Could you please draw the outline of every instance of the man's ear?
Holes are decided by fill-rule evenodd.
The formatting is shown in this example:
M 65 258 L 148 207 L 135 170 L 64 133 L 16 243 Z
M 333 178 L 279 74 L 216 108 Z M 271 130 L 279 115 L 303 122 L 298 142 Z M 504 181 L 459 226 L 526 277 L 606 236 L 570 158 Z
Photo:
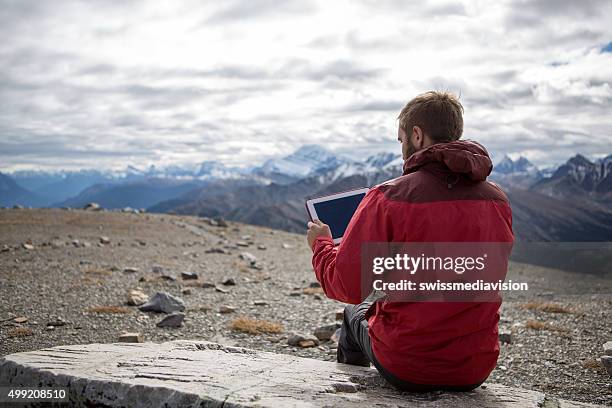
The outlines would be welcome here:
M 414 145 L 419 148 L 421 148 L 424 143 L 424 135 L 422 129 L 418 126 L 414 125 L 412 129 L 412 134 L 414 142 Z

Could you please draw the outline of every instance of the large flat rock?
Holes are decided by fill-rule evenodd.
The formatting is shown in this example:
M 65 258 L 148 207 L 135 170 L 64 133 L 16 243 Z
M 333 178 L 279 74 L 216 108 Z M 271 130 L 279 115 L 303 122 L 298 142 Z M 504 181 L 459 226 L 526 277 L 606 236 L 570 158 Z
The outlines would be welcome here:
M 198 341 L 174 341 L 160 344 L 152 343 L 131 344 L 127 343 L 60 346 L 31 352 L 11 354 L 0 359 L 0 385 L 67 387 L 72 406 L 132 407 L 183 407 L 187 406 L 210 407 L 402 407 L 425 406 L 448 407 L 541 407 L 545 401 L 545 395 L 539 392 L 490 384 L 468 393 L 438 393 L 418 394 L 400 393 L 385 384 L 376 371 L 372 369 L 252 350 Z

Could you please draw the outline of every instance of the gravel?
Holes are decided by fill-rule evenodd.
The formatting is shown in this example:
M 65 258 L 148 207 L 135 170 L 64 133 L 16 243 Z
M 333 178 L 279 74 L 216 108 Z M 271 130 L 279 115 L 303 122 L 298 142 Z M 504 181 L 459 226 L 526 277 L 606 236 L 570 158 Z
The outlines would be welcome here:
M 65 344 L 102 343 L 117 342 L 123 333 L 141 334 L 145 341 L 161 342 L 173 339 L 203 340 L 325 360 L 335 360 L 335 343 L 327 339 L 309 348 L 290 346 L 287 341 L 292 334 L 299 333 L 311 340 L 317 327 L 335 325 L 341 304 L 311 290 L 303 291 L 315 280 L 304 236 L 221 220 L 147 213 L 71 210 L 10 209 L 0 212 L 0 355 Z M 529 293 L 507 294 L 501 313 L 500 328 L 511 341 L 500 344 L 501 352 L 498 364 L 488 381 L 541 391 L 565 399 L 612 405 L 612 379 L 601 363 L 604 343 L 612 340 L 612 282 L 610 278 L 576 274 L 511 262 L 509 276 L 514 281 L 527 281 L 531 287 Z M 161 291 L 182 299 L 186 307 L 181 328 L 156 327 L 162 316 L 126 304 L 128 292 L 137 289 L 149 296 Z M 240 316 L 282 324 L 282 333 L 263 333 L 256 335 L 234 331 L 230 327 L 232 321 Z M 183 271 L 194 271 L 199 279 L 162 279 L 161 273 L 180 276 Z M 536 306 L 544 301 L 562 305 L 566 313 Z M 233 308 L 232 313 L 221 313 L 221 305 Z M 222 285 L 231 275 L 236 285 Z

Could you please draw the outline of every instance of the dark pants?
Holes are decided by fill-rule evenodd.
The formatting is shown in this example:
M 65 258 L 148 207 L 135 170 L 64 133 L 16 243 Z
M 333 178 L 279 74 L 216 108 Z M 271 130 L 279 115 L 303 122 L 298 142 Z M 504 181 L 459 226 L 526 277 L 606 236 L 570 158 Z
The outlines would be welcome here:
M 370 367 L 370 361 L 376 368 L 385 380 L 399 390 L 413 392 L 429 392 L 438 390 L 453 391 L 470 391 L 480 386 L 482 382 L 472 385 L 463 385 L 459 386 L 447 385 L 430 385 L 411 383 L 400 379 L 386 370 L 379 363 L 376 359 L 372 351 L 368 329 L 368 323 L 364 316 L 366 312 L 373 303 L 369 301 L 356 305 L 348 305 L 344 310 L 344 317 L 340 333 L 337 354 L 337 361 L 341 363 Z

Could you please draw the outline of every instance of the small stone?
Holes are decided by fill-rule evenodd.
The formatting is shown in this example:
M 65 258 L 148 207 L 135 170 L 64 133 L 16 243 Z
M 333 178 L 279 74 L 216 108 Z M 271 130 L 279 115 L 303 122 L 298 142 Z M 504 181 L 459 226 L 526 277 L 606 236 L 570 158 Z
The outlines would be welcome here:
M 191 288 L 185 288 L 181 290 L 182 294 L 187 295 L 191 295 L 192 293 L 192 292 Z
M 229 290 L 224 289 L 216 285 L 215 284 L 215 289 L 217 292 L 224 293 L 229 293 Z
M 0 252 L 8 252 L 10 251 L 10 247 L 7 245 L 3 245 L 1 249 L 0 248 Z
M 243 252 L 238 256 L 242 259 L 247 261 L 251 264 L 255 264 L 257 262 L 257 258 L 252 254 L 248 252 Z
M 183 300 L 170 294 L 166 292 L 157 292 L 150 298 L 148 302 L 143 305 L 139 307 L 139 310 L 147 312 L 170 313 L 178 311 L 182 311 L 186 308 Z
M 291 292 L 290 291 L 289 296 L 294 297 L 298 297 L 302 296 L 302 293 L 300 292 Z
M 612 341 L 607 341 L 609 342 L 604 343 L 603 347 L 605 355 L 612 356 Z
M 135 289 L 129 291 L 127 297 L 127 301 L 126 303 L 131 306 L 139 306 L 147 302 L 148 297 L 147 296 L 143 291 Z
M 335 320 L 343 320 L 344 318 L 344 309 L 337 309 L 335 312 Z
M 104 245 L 109 244 L 110 244 L 110 240 L 109 237 L 105 236 L 100 236 L 99 238 L 99 242 Z
M 61 248 L 64 244 L 64 242 L 58 239 L 53 239 L 50 243 L 51 247 L 55 249 Z
M 237 246 L 242 247 L 248 247 L 250 244 L 248 242 L 242 241 L 237 241 L 236 244 Z
M 17 323 L 21 324 L 27 322 L 28 320 L 28 318 L 24 316 L 20 316 L 13 319 L 14 322 Z
M 264 300 L 256 300 L 252 303 L 256 306 L 264 306 L 268 305 L 268 302 Z
M 287 343 L 288 345 L 296 347 L 307 348 L 317 346 L 319 345 L 319 341 L 316 337 L 299 333 L 294 333 L 288 338 Z
M 55 327 L 51 325 L 47 325 L 49 326 L 46 326 L 46 330 L 54 330 L 55 328 Z
M 198 278 L 198 274 L 194 272 L 182 272 L 181 275 L 182 279 L 185 280 L 197 280 Z
M 84 210 L 96 211 L 100 210 L 100 206 L 99 204 L 94 202 L 90 202 L 83 207 Z
M 222 218 L 215 218 L 214 220 L 216 224 L 216 226 L 226 228 L 228 227 L 228 223 Z
M 219 307 L 219 313 L 223 314 L 227 314 L 232 313 L 236 311 L 236 308 L 231 306 L 223 305 Z
M 213 247 L 208 249 L 204 252 L 209 253 L 217 253 L 226 254 L 230 252 L 225 249 L 220 247 Z
M 500 330 L 499 333 L 499 340 L 501 343 L 510 344 L 512 343 L 512 333 L 509 331 L 504 331 Z
M 610 376 L 612 376 L 612 356 L 606 355 L 605 355 L 601 357 L 601 362 L 607 371 Z
M 119 342 L 132 343 L 143 343 L 144 341 L 142 334 L 134 332 L 130 332 L 132 333 L 124 333 L 119 336 Z
M 265 245 L 261 244 L 257 246 L 257 249 L 260 250 L 265 250 L 268 248 Z
M 223 285 L 228 286 L 235 286 L 236 284 L 236 283 L 235 279 L 230 277 L 231 278 L 226 278 L 222 283 Z
M 32 244 L 28 243 L 23 243 L 22 246 L 24 249 L 29 250 L 33 250 L 34 248 L 34 246 Z
M 91 265 L 92 263 L 92 261 L 88 260 L 80 260 L 79 263 L 79 265 Z
M 166 316 L 160 321 L 156 324 L 158 328 L 159 327 L 181 327 L 184 319 L 185 315 L 184 313 L 173 313 Z
M 66 325 L 68 322 L 62 318 L 60 317 L 58 317 L 53 320 L 47 323 L 47 327 L 48 326 L 58 327 Z
M 214 288 L 217 286 L 213 283 L 207 282 L 203 282 L 201 286 L 203 288 Z
M 131 267 L 127 267 L 123 269 L 124 274 L 125 273 L 135 273 L 139 271 L 139 268 Z
M 333 387 L 335 392 L 340 393 L 357 393 L 359 390 L 358 384 L 352 383 L 347 383 L 336 383 L 332 384 L 332 388 Z
M 340 328 L 338 329 L 337 329 L 331 337 L 330 340 L 335 343 L 337 344 L 339 342 L 341 330 Z
M 289 244 L 285 243 L 283 243 L 282 246 L 283 249 L 289 249 L 293 248 L 293 246 Z
M 153 265 L 151 269 L 153 273 L 157 273 L 160 274 L 164 272 L 164 268 L 163 267 L 158 265 Z
M 170 281 L 176 281 L 177 279 L 175 275 L 167 273 L 163 273 L 165 274 L 161 274 L 160 277 L 162 279 Z
M 326 325 L 318 327 L 314 331 L 314 336 L 318 338 L 321 341 L 325 341 L 330 340 L 336 331 L 340 328 L 340 324 L 336 323 L 332 324 Z
M 309 288 L 321 288 L 321 286 L 319 282 L 317 281 L 313 282 L 312 281 L 309 285 Z

